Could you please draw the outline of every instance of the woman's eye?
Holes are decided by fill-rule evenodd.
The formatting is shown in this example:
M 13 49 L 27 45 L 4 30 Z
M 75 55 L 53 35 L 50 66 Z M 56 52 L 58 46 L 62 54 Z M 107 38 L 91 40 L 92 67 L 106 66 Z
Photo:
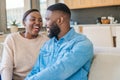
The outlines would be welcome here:
M 35 21 L 35 19 L 30 19 L 30 21 Z

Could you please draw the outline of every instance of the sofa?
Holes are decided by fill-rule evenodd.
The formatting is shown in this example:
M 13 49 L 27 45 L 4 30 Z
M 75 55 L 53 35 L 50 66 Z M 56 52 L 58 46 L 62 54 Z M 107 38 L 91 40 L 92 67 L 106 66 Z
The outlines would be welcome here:
M 91 67 L 90 71 L 88 77 L 89 75 L 89 80 L 120 80 L 120 48 L 102 47 L 94 47 L 94 56 Z M 4 44 L 0 44 L 0 60 L 1 58 L 3 47 L 2 45 Z
M 120 80 L 120 48 L 106 47 L 94 47 L 94 56 L 91 67 L 89 74 L 89 80 Z

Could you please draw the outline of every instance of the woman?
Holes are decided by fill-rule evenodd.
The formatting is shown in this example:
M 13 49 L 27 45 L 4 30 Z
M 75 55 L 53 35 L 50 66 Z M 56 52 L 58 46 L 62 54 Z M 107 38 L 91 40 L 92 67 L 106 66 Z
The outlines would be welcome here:
M 2 80 L 23 80 L 29 71 L 30 71 L 34 64 L 36 60 L 40 49 L 43 44 L 47 39 L 48 41 L 48 38 L 44 36 L 38 34 L 43 23 L 42 24 L 42 19 L 40 13 L 37 9 L 31 9 L 27 11 L 26 11 L 23 17 L 23 24 L 25 28 L 25 30 L 26 31 L 22 32 L 13 33 L 7 36 L 6 40 L 5 40 L 3 53 L 1 65 L 1 74 Z

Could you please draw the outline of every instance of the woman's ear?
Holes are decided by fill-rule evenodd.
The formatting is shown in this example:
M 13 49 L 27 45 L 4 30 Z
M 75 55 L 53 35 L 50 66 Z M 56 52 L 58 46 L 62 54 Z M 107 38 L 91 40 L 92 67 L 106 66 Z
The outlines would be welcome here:
M 57 24 L 62 24 L 64 20 L 64 19 L 65 18 L 61 17 L 57 20 Z

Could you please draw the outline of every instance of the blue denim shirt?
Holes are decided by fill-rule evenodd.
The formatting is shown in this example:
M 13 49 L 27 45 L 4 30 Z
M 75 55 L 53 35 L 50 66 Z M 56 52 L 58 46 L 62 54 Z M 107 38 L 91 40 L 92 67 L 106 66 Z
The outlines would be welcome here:
M 88 74 L 90 67 L 93 55 L 93 46 L 92 44 L 84 35 L 76 33 L 73 28 L 67 33 L 67 34 L 60 39 L 58 41 L 55 37 L 46 42 L 42 48 L 41 47 L 40 54 L 36 63 L 32 70 L 28 75 L 25 80 L 88 80 Z

